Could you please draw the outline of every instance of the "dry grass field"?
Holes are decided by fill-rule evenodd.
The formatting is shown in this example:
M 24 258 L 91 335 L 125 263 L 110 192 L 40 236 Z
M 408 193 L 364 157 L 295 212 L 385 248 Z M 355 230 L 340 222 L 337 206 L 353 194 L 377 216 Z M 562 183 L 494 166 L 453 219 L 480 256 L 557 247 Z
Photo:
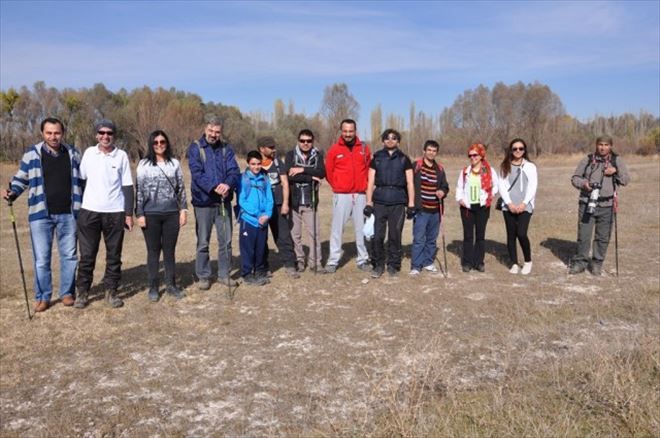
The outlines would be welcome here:
M 580 156 L 546 157 L 539 161 L 540 185 L 530 231 L 534 263 L 531 276 L 509 275 L 502 215 L 493 209 L 487 232 L 486 273 L 460 273 L 461 224 L 455 202 L 449 202 L 446 217 L 446 239 L 449 276 L 424 274 L 413 279 L 408 276 L 412 223 L 404 228 L 404 270 L 399 277 L 373 280 L 355 267 L 352 228 L 345 232 L 345 256 L 336 275 L 319 275 L 306 271 L 299 280 L 289 280 L 273 254 L 274 281 L 266 288 L 239 285 L 232 301 L 225 297 L 225 286 L 215 283 L 209 292 L 198 291 L 194 283 L 194 219 L 183 229 L 177 250 L 179 283 L 186 288 L 187 298 L 177 302 L 167 297 L 153 305 L 146 298 L 146 250 L 140 230 L 127 234 L 124 247 L 122 290 L 126 306 L 115 311 L 103 305 L 99 283 L 104 265 L 102 248 L 97 265 L 93 303 L 83 311 L 57 304 L 28 322 L 8 210 L 0 207 L 0 344 L 0 436 L 75 436 L 96 437 L 284 435 L 327 436 L 660 436 L 660 170 L 658 158 L 627 158 L 633 183 L 622 189 L 618 228 L 620 274 L 614 275 L 614 241 L 610 247 L 603 277 L 568 276 L 566 262 L 575 250 L 577 195 L 569 181 Z M 31 291 L 32 265 L 24 197 L 16 205 L 20 241 Z M 331 195 L 326 183 L 321 194 L 322 241 L 327 256 Z M 452 191 L 463 159 L 449 159 L 446 163 Z M 6 181 L 15 166 L 2 164 L 2 181 Z M 238 267 L 238 247 L 235 235 L 233 266 Z

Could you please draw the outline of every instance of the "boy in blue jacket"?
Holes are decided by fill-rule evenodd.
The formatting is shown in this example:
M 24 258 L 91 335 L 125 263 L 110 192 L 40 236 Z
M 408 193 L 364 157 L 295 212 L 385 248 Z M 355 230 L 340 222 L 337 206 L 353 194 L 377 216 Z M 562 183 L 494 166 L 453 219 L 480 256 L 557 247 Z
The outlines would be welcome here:
M 270 282 L 266 275 L 265 257 L 267 249 L 268 223 L 273 210 L 273 196 L 269 181 L 266 175 L 262 170 L 262 159 L 259 151 L 250 151 L 247 156 L 248 167 L 242 175 L 239 186 L 238 203 L 240 208 L 238 217 L 240 228 L 239 240 L 241 261 L 241 275 L 247 284 L 264 285 Z

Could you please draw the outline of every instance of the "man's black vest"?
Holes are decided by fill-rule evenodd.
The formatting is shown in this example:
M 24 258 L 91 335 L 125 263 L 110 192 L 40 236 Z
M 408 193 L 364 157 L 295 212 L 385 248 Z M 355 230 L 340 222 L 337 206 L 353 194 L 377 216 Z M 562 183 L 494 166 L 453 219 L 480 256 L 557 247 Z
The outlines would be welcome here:
M 398 148 L 394 153 L 390 154 L 384 148 L 374 154 L 373 160 L 373 166 L 375 170 L 375 188 L 373 196 L 373 202 L 378 204 L 391 205 L 407 204 L 407 187 L 405 174 L 407 157 Z

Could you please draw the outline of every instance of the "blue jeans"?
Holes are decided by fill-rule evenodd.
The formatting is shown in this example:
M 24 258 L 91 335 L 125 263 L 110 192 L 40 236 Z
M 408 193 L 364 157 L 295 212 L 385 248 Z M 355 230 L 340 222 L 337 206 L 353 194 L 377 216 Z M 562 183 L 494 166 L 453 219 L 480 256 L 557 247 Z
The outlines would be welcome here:
M 231 243 L 232 231 L 232 217 L 230 208 L 223 206 L 217 206 L 213 207 L 194 207 L 196 223 L 197 246 L 196 255 L 196 274 L 199 279 L 209 279 L 212 275 L 209 252 L 209 243 L 211 236 L 212 230 L 215 226 L 218 244 L 218 278 L 225 279 L 230 275 L 230 267 L 232 251 Z
M 73 294 L 74 290 L 77 265 L 76 236 L 76 221 L 72 213 L 51 215 L 47 218 L 29 222 L 31 236 L 35 276 L 34 280 L 35 300 L 40 301 L 50 301 L 53 292 L 51 263 L 53 239 L 56 236 L 60 261 L 60 288 L 59 297 Z
M 431 213 L 422 211 L 416 214 L 413 221 L 413 240 L 411 262 L 411 268 L 419 270 L 426 266 L 432 265 L 436 255 L 437 247 L 436 242 L 439 232 L 440 220 L 440 216 L 438 212 Z

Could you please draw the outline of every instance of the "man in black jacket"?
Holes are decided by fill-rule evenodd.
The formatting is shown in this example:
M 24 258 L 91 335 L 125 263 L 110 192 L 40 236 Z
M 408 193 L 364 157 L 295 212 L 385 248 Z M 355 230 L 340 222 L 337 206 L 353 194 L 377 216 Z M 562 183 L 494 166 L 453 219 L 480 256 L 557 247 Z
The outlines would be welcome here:
M 321 266 L 321 241 L 319 237 L 318 202 L 319 185 L 325 176 L 325 169 L 323 155 L 314 145 L 314 133 L 308 129 L 302 129 L 298 135 L 298 142 L 295 148 L 286 154 L 286 160 L 290 189 L 290 204 L 292 220 L 292 227 L 291 231 L 297 262 L 297 270 L 302 273 L 305 269 L 305 255 L 303 247 L 302 231 L 303 223 L 308 235 L 310 252 L 307 258 L 309 268 L 315 270 Z

